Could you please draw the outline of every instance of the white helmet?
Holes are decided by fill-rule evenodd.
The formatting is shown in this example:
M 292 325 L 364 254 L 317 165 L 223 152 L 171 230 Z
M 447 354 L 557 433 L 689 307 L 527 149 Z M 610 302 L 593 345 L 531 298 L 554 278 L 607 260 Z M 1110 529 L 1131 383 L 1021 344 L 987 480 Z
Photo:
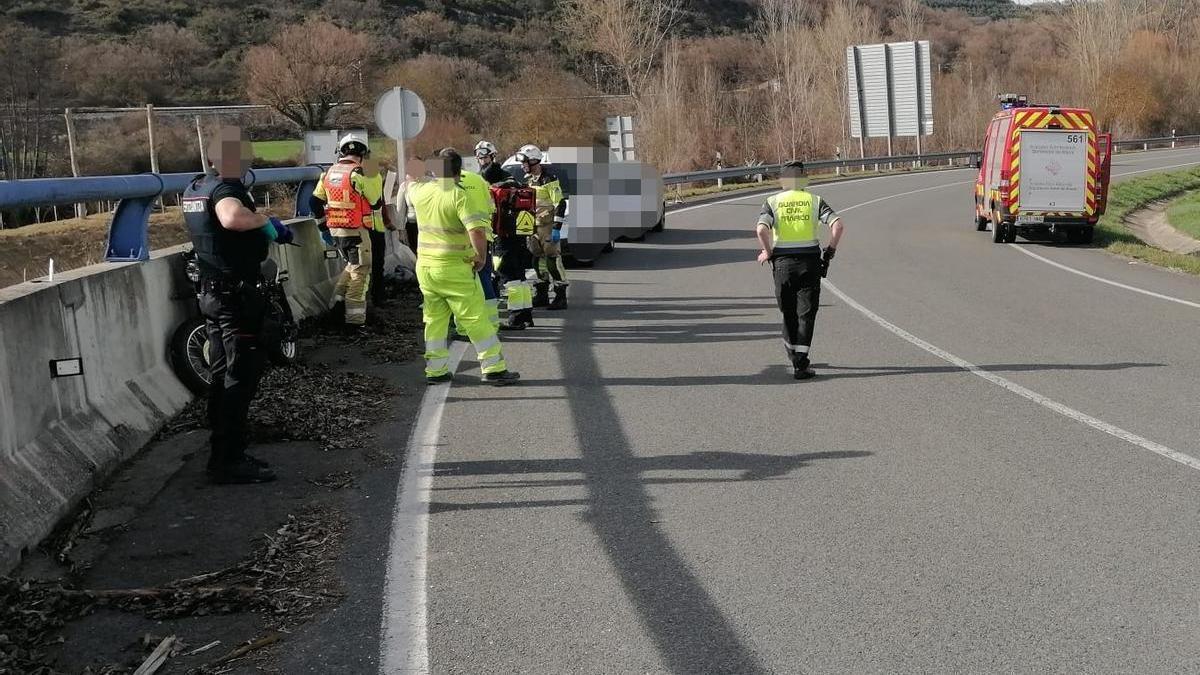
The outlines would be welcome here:
M 521 147 L 515 157 L 518 162 L 528 161 L 532 163 L 541 163 L 543 156 L 541 150 L 535 145 L 530 144 Z
M 474 149 L 474 154 L 476 158 L 481 158 L 487 156 L 495 156 L 497 153 L 497 149 L 492 143 L 485 140 L 481 140 L 476 145 Z
M 338 152 L 339 156 L 354 155 L 364 157 L 369 156 L 370 152 L 369 144 L 365 138 L 359 134 L 351 132 L 344 135 L 338 144 Z

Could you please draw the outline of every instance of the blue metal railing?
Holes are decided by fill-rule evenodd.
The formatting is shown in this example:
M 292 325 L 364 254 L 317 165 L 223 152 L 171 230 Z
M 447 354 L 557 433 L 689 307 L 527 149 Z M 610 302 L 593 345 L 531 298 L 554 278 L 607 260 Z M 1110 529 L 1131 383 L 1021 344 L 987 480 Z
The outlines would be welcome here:
M 159 197 L 182 193 L 198 173 L 147 174 L 94 177 L 31 179 L 0 182 L 0 209 L 43 206 L 115 199 L 119 200 L 110 226 L 105 259 L 111 262 L 146 261 L 149 257 L 148 226 L 154 203 Z M 298 184 L 295 208 L 295 216 L 311 216 L 308 203 L 323 168 L 320 164 L 298 167 L 250 169 L 243 179 L 247 187 L 274 184 Z

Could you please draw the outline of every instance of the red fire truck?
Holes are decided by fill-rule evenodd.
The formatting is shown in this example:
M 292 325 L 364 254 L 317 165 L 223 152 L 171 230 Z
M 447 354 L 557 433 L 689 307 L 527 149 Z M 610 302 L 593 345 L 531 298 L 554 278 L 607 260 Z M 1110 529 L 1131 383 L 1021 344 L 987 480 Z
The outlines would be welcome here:
M 1001 107 L 988 126 L 975 186 L 976 230 L 991 230 L 993 243 L 1012 243 L 1018 236 L 1064 238 L 1071 243 L 1091 243 L 1098 218 L 1105 210 L 1110 174 L 1112 145 L 1111 134 L 1097 132 L 1094 115 L 1087 109 L 1044 104 L 1030 104 L 1024 95 L 1001 94 L 999 98 Z

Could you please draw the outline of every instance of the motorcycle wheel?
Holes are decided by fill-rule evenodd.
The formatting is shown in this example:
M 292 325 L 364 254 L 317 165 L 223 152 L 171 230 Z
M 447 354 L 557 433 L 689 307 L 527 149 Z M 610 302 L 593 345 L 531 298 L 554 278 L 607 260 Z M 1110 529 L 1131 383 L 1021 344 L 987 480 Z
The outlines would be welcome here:
M 277 365 L 289 365 L 295 362 L 299 356 L 299 347 L 298 328 L 295 323 L 286 299 L 280 301 L 273 298 L 271 302 L 271 309 L 279 323 L 279 341 L 271 343 L 268 352 L 270 360 Z
M 171 362 L 173 369 L 181 381 L 194 395 L 201 396 L 207 394 L 211 381 L 211 372 L 209 362 L 208 337 L 204 321 L 200 318 L 194 318 L 186 321 L 177 328 L 172 337 L 171 344 Z

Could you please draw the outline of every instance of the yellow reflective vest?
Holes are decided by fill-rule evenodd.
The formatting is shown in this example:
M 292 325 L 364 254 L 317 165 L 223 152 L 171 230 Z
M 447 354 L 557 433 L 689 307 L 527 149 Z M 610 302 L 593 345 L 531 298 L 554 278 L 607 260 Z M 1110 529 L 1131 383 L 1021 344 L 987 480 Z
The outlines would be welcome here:
M 490 229 L 490 215 L 461 182 L 445 178 L 428 180 L 413 184 L 409 188 L 420 234 L 418 238 L 418 265 L 433 266 L 470 262 L 474 256 L 468 231 L 474 229 Z
M 809 249 L 818 245 L 818 228 L 820 209 L 820 199 L 817 195 L 801 190 L 788 190 L 771 196 L 767 200 L 767 204 L 774 217 L 772 229 L 774 250 L 801 249 Z

